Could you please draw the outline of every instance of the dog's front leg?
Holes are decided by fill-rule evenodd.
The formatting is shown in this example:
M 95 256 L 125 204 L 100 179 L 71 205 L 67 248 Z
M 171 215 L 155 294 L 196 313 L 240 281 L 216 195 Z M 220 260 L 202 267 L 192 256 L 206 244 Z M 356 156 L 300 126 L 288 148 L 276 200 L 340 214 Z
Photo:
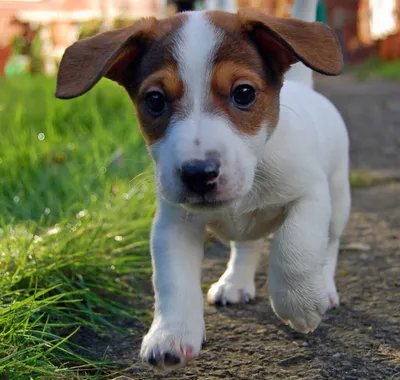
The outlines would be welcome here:
M 209 303 L 214 304 L 220 303 L 223 304 L 229 303 L 233 304 L 238 303 L 246 303 L 255 298 L 256 289 L 255 286 L 255 277 L 257 266 L 262 248 L 263 240 L 257 240 L 255 241 L 231 242 L 231 252 L 229 261 L 226 270 L 219 280 L 211 286 L 208 292 L 207 297 Z
M 329 306 L 329 298 L 324 279 L 323 268 L 329 237 L 329 227 L 331 215 L 331 206 L 328 186 L 325 182 L 311 188 L 306 195 L 292 203 L 288 208 L 288 213 L 284 223 L 275 235 L 271 249 L 270 260 L 270 268 L 268 276 L 268 284 L 272 306 L 276 314 L 286 323 L 296 330 L 304 333 L 312 331 L 319 325 L 322 317 Z
M 203 304 L 203 298 L 201 288 L 201 261 L 203 256 L 204 232 L 204 223 L 196 217 L 190 216 L 180 207 L 168 204 L 161 200 L 152 228 L 151 248 L 153 267 L 153 282 L 155 294 L 155 306 L 153 323 L 149 331 L 143 340 L 140 354 L 143 360 L 163 370 L 175 369 L 184 365 L 199 354 L 204 335 Z

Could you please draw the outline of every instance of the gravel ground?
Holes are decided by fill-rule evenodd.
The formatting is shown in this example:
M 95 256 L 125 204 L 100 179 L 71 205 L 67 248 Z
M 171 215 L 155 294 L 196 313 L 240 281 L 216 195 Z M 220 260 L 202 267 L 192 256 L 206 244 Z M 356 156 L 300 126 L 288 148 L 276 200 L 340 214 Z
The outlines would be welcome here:
M 400 379 L 400 184 L 388 184 L 353 190 L 353 212 L 342 245 L 337 274 L 337 283 L 342 303 L 340 309 L 329 311 L 318 329 L 311 335 L 298 334 L 281 324 L 274 315 L 268 301 L 266 284 L 267 260 L 261 267 L 257 278 L 258 298 L 250 305 L 218 308 L 206 306 L 207 341 L 199 358 L 187 367 L 169 375 L 156 374 L 138 361 L 138 352 L 142 335 L 148 327 L 127 326 L 128 335 L 115 337 L 110 341 L 97 342 L 99 348 L 109 344 L 109 353 L 113 358 L 124 361 L 131 366 L 124 379 L 340 379 Z M 353 169 L 384 171 L 400 169 L 400 83 L 371 82 L 357 83 L 347 75 L 338 78 L 318 78 L 317 87 L 336 103 L 348 124 L 352 142 L 351 155 Z M 204 283 L 209 284 L 217 280 L 223 272 L 228 255 L 224 247 L 216 246 L 207 252 L 204 264 Z

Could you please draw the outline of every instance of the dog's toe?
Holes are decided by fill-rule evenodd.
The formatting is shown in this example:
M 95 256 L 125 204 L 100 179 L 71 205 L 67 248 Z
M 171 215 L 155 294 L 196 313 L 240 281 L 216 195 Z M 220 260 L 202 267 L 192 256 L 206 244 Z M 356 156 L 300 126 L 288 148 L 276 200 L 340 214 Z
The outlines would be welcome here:
M 183 344 L 180 349 L 173 352 L 171 351 L 163 353 L 160 351 L 160 347 L 156 348 L 157 352 L 153 350 L 149 355 L 144 352 L 141 355 L 143 360 L 153 367 L 162 371 L 174 370 L 184 366 L 190 361 L 194 359 L 193 349 L 189 346 Z
M 145 361 L 152 366 L 161 370 L 169 370 L 176 369 L 185 365 L 187 361 L 185 357 L 178 354 L 168 352 L 163 354 L 156 354 L 152 353 Z
M 243 289 L 240 289 L 239 291 L 240 299 L 240 303 L 245 304 L 249 302 L 250 302 L 251 298 L 250 294 Z
M 147 359 L 147 363 L 153 366 L 157 366 L 160 361 L 160 357 L 157 357 L 153 352 Z
M 164 364 L 167 366 L 175 366 L 180 364 L 181 360 L 181 358 L 175 355 L 170 353 L 166 353 L 163 358 Z

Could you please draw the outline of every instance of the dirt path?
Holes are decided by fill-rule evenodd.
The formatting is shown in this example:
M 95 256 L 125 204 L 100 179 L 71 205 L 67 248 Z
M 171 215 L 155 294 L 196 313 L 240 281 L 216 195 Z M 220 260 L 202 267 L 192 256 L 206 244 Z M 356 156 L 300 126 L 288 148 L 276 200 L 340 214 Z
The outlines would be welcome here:
M 206 324 L 208 340 L 201 353 L 201 357 L 184 369 L 167 376 L 156 374 L 138 362 L 137 357 L 143 330 L 121 337 L 111 343 L 109 352 L 113 357 L 124 360 L 131 366 L 126 379 L 289 379 L 400 379 L 400 183 L 355 190 L 353 194 L 353 212 L 344 240 L 337 273 L 337 283 L 342 303 L 338 310 L 329 311 L 321 325 L 314 334 L 307 336 L 295 333 L 280 323 L 274 315 L 268 302 L 266 284 L 266 262 L 257 278 L 258 288 L 258 298 L 252 304 L 240 307 L 227 307 L 217 308 L 206 306 Z M 337 104 L 348 123 L 352 141 L 352 166 L 357 169 L 400 170 L 400 85 L 388 83 L 354 84 L 343 79 L 319 81 L 319 88 Z M 227 256 L 226 249 L 218 247 L 207 254 L 204 266 L 204 283 L 212 284 L 223 272 Z M 352 243 L 363 243 L 361 247 L 351 247 Z

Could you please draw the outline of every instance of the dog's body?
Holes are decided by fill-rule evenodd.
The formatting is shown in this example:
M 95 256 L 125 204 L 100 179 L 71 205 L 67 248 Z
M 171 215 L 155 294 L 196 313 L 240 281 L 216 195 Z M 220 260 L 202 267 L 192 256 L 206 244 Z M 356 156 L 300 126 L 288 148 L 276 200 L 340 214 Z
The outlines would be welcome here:
M 327 308 L 340 304 L 334 280 L 339 241 L 349 215 L 350 199 L 348 176 L 348 137 L 342 118 L 330 102 L 312 89 L 311 70 L 299 63 L 288 70 L 299 59 L 314 69 L 327 74 L 337 74 L 339 66 L 336 43 L 322 25 L 269 18 L 253 10 L 238 16 L 221 12 L 195 12 L 158 22 L 158 38 L 149 33 L 153 26 L 144 24 L 129 32 L 149 45 L 136 64 L 137 75 L 126 71 L 133 61 L 125 50 L 132 37 L 123 30 L 112 35 L 120 50 L 116 52 L 108 47 L 108 58 L 97 54 L 101 74 L 88 72 L 86 84 L 76 80 L 70 69 L 79 65 L 78 55 L 105 45 L 104 38 L 81 43 L 67 53 L 60 69 L 58 96 L 65 98 L 77 96 L 89 90 L 103 73 L 125 86 L 136 105 L 143 133 L 156 164 L 158 207 L 152 230 L 151 246 L 154 272 L 155 312 L 153 324 L 142 345 L 141 356 L 150 363 L 164 369 L 176 368 L 198 355 L 205 335 L 203 316 L 203 298 L 200 283 L 205 229 L 231 243 L 231 257 L 226 271 L 207 293 L 209 303 L 233 303 L 246 302 L 255 297 L 254 279 L 263 237 L 275 232 L 270 254 L 269 290 L 272 306 L 279 317 L 298 331 L 305 332 L 315 330 Z M 305 20 L 312 21 L 317 1 L 298 2 L 297 7 L 305 12 Z

